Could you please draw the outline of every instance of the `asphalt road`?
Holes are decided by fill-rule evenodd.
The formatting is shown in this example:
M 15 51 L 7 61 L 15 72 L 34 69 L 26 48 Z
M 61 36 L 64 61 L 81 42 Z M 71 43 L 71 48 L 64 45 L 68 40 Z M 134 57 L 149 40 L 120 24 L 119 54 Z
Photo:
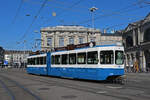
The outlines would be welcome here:
M 150 100 L 150 73 L 130 73 L 126 74 L 127 78 L 127 83 L 123 85 L 110 83 L 111 82 L 97 81 L 93 81 L 79 80 L 60 78 L 56 77 L 44 76 L 33 75 L 27 74 L 25 70 L 23 69 L 19 69 L 13 68 L 15 69 L 0 69 L 0 100 Z

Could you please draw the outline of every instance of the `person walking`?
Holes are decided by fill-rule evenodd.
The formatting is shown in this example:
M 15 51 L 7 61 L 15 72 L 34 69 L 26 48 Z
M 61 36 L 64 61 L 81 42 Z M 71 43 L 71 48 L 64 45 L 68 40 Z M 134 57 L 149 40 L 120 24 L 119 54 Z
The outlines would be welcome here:
M 134 63 L 134 66 L 135 72 L 139 72 L 138 60 L 137 62 L 137 59 Z

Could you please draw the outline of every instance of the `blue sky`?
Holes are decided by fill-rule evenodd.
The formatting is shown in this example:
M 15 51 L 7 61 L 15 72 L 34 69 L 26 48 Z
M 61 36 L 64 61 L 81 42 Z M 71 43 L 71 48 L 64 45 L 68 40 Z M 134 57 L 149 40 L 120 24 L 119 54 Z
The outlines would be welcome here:
M 40 37 L 40 33 L 38 33 L 42 27 L 52 26 L 65 25 L 79 25 L 87 27 L 92 27 L 91 14 L 90 10 L 88 9 L 94 6 L 99 9 L 98 10 L 94 12 L 94 16 L 95 20 L 94 23 L 94 27 L 100 29 L 100 30 L 107 29 L 109 30 L 107 31 L 124 29 L 128 24 L 129 23 L 137 21 L 144 18 L 150 11 L 150 0 L 47 0 L 44 7 L 42 9 L 41 6 L 45 0 L 1 0 L 0 7 L 1 7 L 0 12 L 0 47 L 1 45 L 4 49 L 15 50 L 31 50 L 35 43 L 35 39 L 39 39 Z M 52 16 L 52 13 L 56 13 L 56 16 Z M 24 46 L 24 41 L 26 41 Z

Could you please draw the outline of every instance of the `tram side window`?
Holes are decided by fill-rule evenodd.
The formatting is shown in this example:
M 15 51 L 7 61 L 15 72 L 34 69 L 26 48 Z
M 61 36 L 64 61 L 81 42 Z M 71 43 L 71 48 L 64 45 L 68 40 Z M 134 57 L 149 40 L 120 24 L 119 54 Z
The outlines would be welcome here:
M 90 64 L 98 64 L 98 55 L 97 51 L 92 51 L 94 52 L 88 52 L 87 55 L 87 63 Z
M 31 65 L 32 61 L 31 63 L 31 58 L 27 60 L 28 65 Z
M 46 57 L 43 57 L 43 64 L 46 64 Z
M 73 54 L 69 54 L 69 64 L 76 64 L 76 54 L 74 52 Z
M 100 63 L 103 64 L 114 64 L 114 54 L 112 50 L 110 51 L 101 51 L 100 54 Z
M 36 58 L 34 58 L 35 62 L 34 65 L 37 65 L 38 63 L 38 59 Z
M 29 64 L 32 65 L 34 65 L 34 59 L 32 58 L 28 59 L 30 60 Z
M 63 54 L 62 57 L 61 61 L 62 59 L 61 63 L 64 64 L 68 64 L 68 55 L 67 54 Z
M 80 64 L 86 64 L 86 53 L 78 53 L 77 58 L 77 63 Z
M 29 62 L 30 65 L 34 65 L 34 59 L 32 58 L 30 58 L 30 64 Z
M 33 62 L 33 65 L 37 64 L 36 63 L 35 58 L 32 58 Z
M 40 63 L 40 58 L 39 57 L 35 59 L 37 59 L 37 64 L 35 65 L 39 65 Z
M 55 60 L 55 56 L 51 56 L 51 64 L 54 64 Z
M 43 59 L 45 57 L 40 57 L 39 60 L 39 64 L 42 65 L 44 64 Z
M 60 55 L 56 55 L 55 58 L 55 64 L 60 64 L 61 59 L 60 61 Z

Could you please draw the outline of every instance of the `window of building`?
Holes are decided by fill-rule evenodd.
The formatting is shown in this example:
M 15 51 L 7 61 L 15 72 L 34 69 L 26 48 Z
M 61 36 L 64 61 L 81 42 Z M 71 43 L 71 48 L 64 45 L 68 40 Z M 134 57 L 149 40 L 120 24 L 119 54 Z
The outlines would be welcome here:
M 127 36 L 126 41 L 126 45 L 127 49 L 128 47 L 132 47 L 133 45 L 133 37 L 131 36 Z
M 86 53 L 78 53 L 77 58 L 77 63 L 80 64 L 86 64 Z
M 101 51 L 100 54 L 100 63 L 103 64 L 114 64 L 114 54 L 112 50 L 108 51 Z
M 118 65 L 122 65 L 124 62 L 124 56 L 123 51 L 115 51 L 115 63 Z
M 62 62 L 61 60 L 62 64 L 68 64 L 68 55 L 67 54 L 63 54 L 62 57 Z
M 144 33 L 144 42 L 146 42 L 150 41 L 150 33 L 149 35 L 150 31 L 150 28 L 148 28 Z
M 59 39 L 59 46 L 64 46 L 64 39 L 65 38 L 61 37 Z
M 48 32 L 48 34 L 52 34 L 52 32 Z
M 83 37 L 79 37 L 79 44 L 82 44 L 83 42 Z
M 60 64 L 61 60 L 60 55 L 56 55 L 55 58 L 55 64 Z
M 69 39 L 69 44 L 74 44 L 74 39 L 75 38 L 71 37 Z
M 76 64 L 76 54 L 74 52 L 73 54 L 69 54 L 69 64 Z
M 98 55 L 97 51 L 92 51 L 94 52 L 88 52 L 87 55 L 87 64 L 98 64 Z
M 52 38 L 47 38 L 47 46 L 52 46 Z

